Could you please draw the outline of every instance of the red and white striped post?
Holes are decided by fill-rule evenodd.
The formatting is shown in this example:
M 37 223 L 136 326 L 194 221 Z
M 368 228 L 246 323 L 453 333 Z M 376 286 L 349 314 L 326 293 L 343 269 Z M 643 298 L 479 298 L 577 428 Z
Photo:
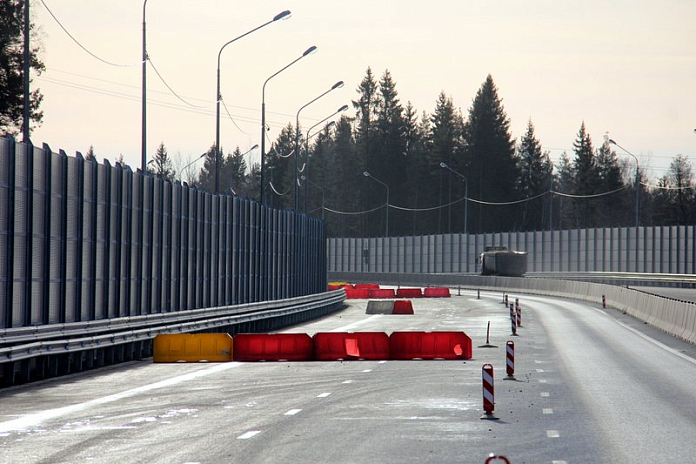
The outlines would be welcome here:
M 494 379 L 493 366 L 490 364 L 483 364 L 482 369 L 483 395 L 483 401 L 484 415 L 482 415 L 480 419 L 497 420 L 498 418 L 493 415 L 494 409 Z
M 503 380 L 516 380 L 514 373 L 514 341 L 506 341 L 506 371 L 507 375 Z
M 515 305 L 516 309 L 517 327 L 522 327 L 522 313 L 521 306 L 519 300 L 519 298 L 516 298 Z
M 517 336 L 517 320 L 513 302 L 510 305 L 510 310 L 511 330 L 511 335 Z

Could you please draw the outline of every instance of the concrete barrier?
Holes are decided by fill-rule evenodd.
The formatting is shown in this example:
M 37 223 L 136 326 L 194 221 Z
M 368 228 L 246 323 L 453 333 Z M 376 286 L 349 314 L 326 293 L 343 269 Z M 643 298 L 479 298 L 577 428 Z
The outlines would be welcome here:
M 384 285 L 404 285 L 413 286 L 432 285 L 496 291 L 504 290 L 510 292 L 569 298 L 582 300 L 602 306 L 602 295 L 606 296 L 607 307 L 619 310 L 679 338 L 696 344 L 696 304 L 662 297 L 619 286 L 587 282 L 542 278 L 489 276 L 446 274 L 370 273 L 330 273 L 331 277 L 340 276 L 348 281 L 378 281 Z
M 392 314 L 394 307 L 394 300 L 382 300 L 378 301 L 374 300 L 369 300 L 367 305 L 366 314 Z

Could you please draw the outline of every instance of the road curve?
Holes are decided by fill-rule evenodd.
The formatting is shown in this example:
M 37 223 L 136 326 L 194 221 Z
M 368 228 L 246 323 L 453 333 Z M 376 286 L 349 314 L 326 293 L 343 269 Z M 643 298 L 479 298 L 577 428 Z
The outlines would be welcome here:
M 520 295 L 523 308 L 523 325 L 512 338 L 507 313 L 499 293 L 463 293 L 448 299 L 413 299 L 416 315 L 365 315 L 366 300 L 351 300 L 343 312 L 286 331 L 291 332 L 344 331 L 463 330 L 474 339 L 474 358 L 467 361 L 425 361 L 181 364 L 155 364 L 146 360 L 0 391 L 0 462 L 16 463 L 133 462 L 200 463 L 234 462 L 247 463 L 377 463 L 484 463 L 489 452 L 507 456 L 511 463 L 619 463 L 690 462 L 696 440 L 696 364 L 693 345 L 682 343 L 621 314 L 573 301 Z M 482 420 L 481 365 L 494 364 L 497 421 Z M 515 381 L 504 380 L 505 341 L 515 340 Z M 483 348 L 487 322 L 491 321 L 491 343 L 498 348 Z

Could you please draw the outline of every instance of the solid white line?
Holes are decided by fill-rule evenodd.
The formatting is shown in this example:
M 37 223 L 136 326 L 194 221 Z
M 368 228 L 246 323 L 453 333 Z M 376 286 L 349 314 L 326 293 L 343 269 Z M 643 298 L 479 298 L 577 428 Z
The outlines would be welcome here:
M 317 398 L 325 398 L 331 395 L 331 393 L 327 393 L 329 392 L 325 393 L 322 393 L 318 395 L 317 394 Z
M 696 365 L 696 359 L 690 357 L 676 350 L 633 328 L 628 326 L 620 321 L 610 316 L 604 311 L 596 308 L 591 308 L 614 321 L 621 326 L 637 335 L 656 346 L 693 364 Z
M 260 433 L 262 432 L 260 431 L 249 431 L 237 437 L 237 439 L 242 439 L 242 440 L 251 438 Z
M 283 414 L 287 416 L 292 416 L 297 414 L 298 413 L 302 411 L 302 409 L 292 409 Z
M 54 409 L 33 413 L 17 419 L 0 423 L 0 432 L 16 430 L 24 430 L 30 427 L 36 426 L 45 421 L 87 409 L 92 407 L 117 401 L 161 388 L 168 387 L 203 377 L 215 374 L 241 365 L 240 363 L 230 362 L 215 365 L 211 367 L 136 388 L 119 393 L 95 399 L 85 402 Z
M 547 430 L 547 437 L 552 438 L 556 438 L 560 437 L 558 430 Z

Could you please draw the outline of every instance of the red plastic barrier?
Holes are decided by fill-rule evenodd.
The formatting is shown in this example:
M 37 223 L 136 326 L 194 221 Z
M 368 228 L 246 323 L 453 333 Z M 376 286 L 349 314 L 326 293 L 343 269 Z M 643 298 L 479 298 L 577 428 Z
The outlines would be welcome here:
M 348 299 L 368 299 L 370 296 L 370 290 L 368 289 L 350 289 L 346 288 L 345 291 L 347 300 Z
M 328 361 L 334 360 L 364 359 L 369 360 L 385 360 L 390 359 L 390 343 L 388 335 L 383 332 L 367 332 L 351 333 L 341 332 L 331 333 L 315 333 L 313 338 L 314 342 L 314 356 L 316 360 Z
M 349 289 L 353 289 L 355 288 L 354 285 L 350 284 L 343 284 L 345 285 L 341 285 L 341 287 L 347 290 Z
M 355 287 L 357 289 L 380 289 L 380 284 L 370 283 L 367 284 L 363 283 L 361 284 L 355 284 L 354 288 Z
M 338 290 L 338 289 L 342 288 L 342 286 L 336 285 L 328 284 L 328 291 Z
M 472 340 L 463 332 L 393 332 L 390 336 L 390 351 L 391 359 L 399 360 L 419 358 L 422 359 L 470 359 L 472 356 Z
M 236 361 L 277 361 L 281 360 L 294 361 L 302 361 L 313 360 L 313 344 L 312 339 L 309 335 L 302 333 L 290 333 L 286 334 L 238 334 L 233 337 L 233 359 Z
M 394 303 L 392 314 L 414 314 L 412 303 L 410 300 L 395 300 Z
M 399 288 L 396 292 L 396 296 L 400 298 L 421 298 L 423 295 L 421 288 Z
M 427 297 L 451 297 L 450 293 L 449 288 L 444 287 L 444 288 L 433 287 L 431 288 L 425 288 L 424 292 L 424 296 Z
M 393 289 L 369 289 L 369 297 L 372 298 L 395 298 L 395 293 Z

